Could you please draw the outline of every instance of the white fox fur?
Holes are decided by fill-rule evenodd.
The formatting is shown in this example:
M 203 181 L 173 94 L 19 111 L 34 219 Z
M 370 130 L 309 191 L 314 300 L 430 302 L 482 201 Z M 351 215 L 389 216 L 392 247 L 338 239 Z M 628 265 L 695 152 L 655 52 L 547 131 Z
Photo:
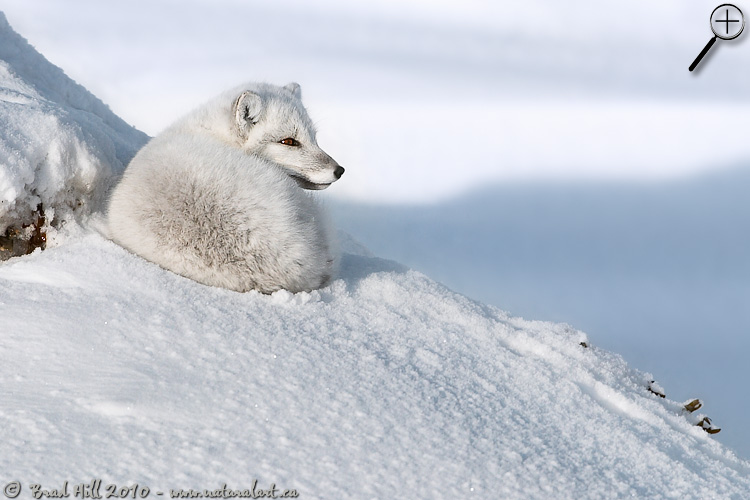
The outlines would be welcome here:
M 261 84 L 248 84 L 222 94 L 181 119 L 149 142 L 132 160 L 111 197 L 108 214 L 110 236 L 117 243 L 142 257 L 176 273 L 205 284 L 240 291 L 257 290 L 267 294 L 283 288 L 293 292 L 312 290 L 326 285 L 334 274 L 335 259 L 331 229 L 326 216 L 306 189 L 324 189 L 339 178 L 345 170 L 317 146 L 314 128 L 301 102 L 299 85 L 293 83 L 283 87 Z

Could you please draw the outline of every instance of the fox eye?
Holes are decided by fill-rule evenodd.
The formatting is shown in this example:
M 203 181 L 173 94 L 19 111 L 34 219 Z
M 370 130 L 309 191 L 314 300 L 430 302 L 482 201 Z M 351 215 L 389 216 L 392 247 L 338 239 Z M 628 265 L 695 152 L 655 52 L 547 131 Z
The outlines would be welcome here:
M 286 138 L 278 142 L 281 142 L 279 143 L 289 146 L 300 146 L 300 144 L 296 139 L 292 138 Z

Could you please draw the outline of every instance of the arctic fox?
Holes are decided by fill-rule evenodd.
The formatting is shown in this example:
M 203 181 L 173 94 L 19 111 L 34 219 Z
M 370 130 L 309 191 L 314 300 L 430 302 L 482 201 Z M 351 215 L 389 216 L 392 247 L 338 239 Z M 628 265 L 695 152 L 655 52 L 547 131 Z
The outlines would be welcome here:
M 326 285 L 333 276 L 335 260 L 331 229 L 324 213 L 307 190 L 323 190 L 341 177 L 345 170 L 317 145 L 315 129 L 301 101 L 300 85 L 292 83 L 282 87 L 265 84 L 248 84 L 221 94 L 175 123 L 144 146 L 130 163 L 111 197 L 108 213 L 110 236 L 115 242 L 148 260 L 176 273 L 205 284 L 240 291 L 257 290 L 265 294 L 284 289 L 292 292 L 309 291 Z

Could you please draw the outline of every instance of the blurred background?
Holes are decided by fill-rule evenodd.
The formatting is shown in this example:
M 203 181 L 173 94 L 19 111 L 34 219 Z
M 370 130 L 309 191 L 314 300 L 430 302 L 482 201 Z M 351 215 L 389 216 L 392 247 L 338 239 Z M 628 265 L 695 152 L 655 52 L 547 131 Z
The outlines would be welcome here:
M 338 224 L 380 256 L 399 260 L 465 294 L 526 318 L 566 322 L 587 332 L 593 344 L 622 354 L 631 365 L 652 374 L 673 400 L 701 397 L 705 411 L 722 430 L 716 438 L 750 459 L 749 400 L 745 384 L 750 378 L 750 263 L 749 219 L 750 151 L 746 122 L 750 104 L 750 45 L 745 34 L 733 41 L 719 41 L 693 74 L 687 68 L 711 37 L 709 16 L 719 2 L 633 1 L 606 5 L 589 1 L 380 0 L 376 2 L 203 0 L 103 2 L 96 0 L 3 0 L 1 7 L 13 27 L 48 58 L 137 128 L 153 135 L 200 102 L 243 81 L 300 82 L 304 100 L 319 129 L 319 144 L 348 169 L 344 178 L 322 194 Z M 750 5 L 736 4 L 748 14 Z

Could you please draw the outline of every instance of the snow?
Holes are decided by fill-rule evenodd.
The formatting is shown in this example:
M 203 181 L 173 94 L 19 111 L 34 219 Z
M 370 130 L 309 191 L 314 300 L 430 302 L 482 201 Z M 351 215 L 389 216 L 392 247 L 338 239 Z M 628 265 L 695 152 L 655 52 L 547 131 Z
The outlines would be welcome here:
M 382 498 L 394 490 L 413 498 L 547 498 L 551 495 L 563 498 L 742 498 L 750 492 L 750 464 L 739 459 L 696 426 L 695 417 L 680 412 L 680 404 L 648 393 L 650 375 L 630 369 L 619 356 L 580 344 L 587 336 L 565 325 L 521 320 L 458 295 L 418 273 L 379 258 L 345 254 L 341 277 L 325 289 L 311 293 L 243 294 L 202 286 L 135 257 L 88 228 L 55 248 L 8 262 L 0 270 L 4 316 L 1 420 L 4 451 L 0 463 L 5 477 L 53 488 L 65 481 L 84 482 L 99 476 L 107 483 L 148 485 L 151 489 L 249 487 L 252 480 L 298 490 L 302 498 Z
M 750 215 L 746 187 L 750 181 L 750 168 L 739 164 L 735 169 L 676 182 L 644 183 L 508 183 L 490 186 L 443 203 L 425 206 L 333 204 L 331 210 L 338 228 L 351 233 L 378 256 L 399 261 L 470 297 L 528 318 L 567 322 L 587 332 L 599 346 L 623 355 L 630 365 L 653 373 L 672 399 L 700 397 L 723 432 L 714 436 L 746 459 L 750 456 L 750 429 L 746 426 L 750 400 L 741 396 L 750 373 L 745 357 L 750 348 L 750 312 L 746 306 L 750 298 L 750 236 L 737 228 L 749 227 Z
M 647 391 L 653 376 L 630 368 L 620 356 L 596 347 L 597 341 L 567 325 L 525 320 L 467 298 L 398 263 L 374 257 L 345 235 L 341 274 L 329 287 L 310 293 L 241 294 L 192 282 L 132 255 L 102 236 L 103 217 L 92 204 L 92 215 L 68 219 L 48 248 L 0 264 L 0 356 L 0 465 L 4 482 L 19 481 L 26 499 L 33 482 L 52 490 L 97 479 L 120 486 L 139 484 L 168 495 L 170 489 L 247 489 L 256 479 L 260 488 L 295 489 L 302 498 L 470 498 L 746 498 L 750 493 L 750 463 L 740 459 L 696 425 L 704 415 L 684 413 L 681 402 L 661 398 Z M 44 75 L 50 75 L 47 89 L 66 88 L 66 80 L 27 45 L 18 43 L 12 57 L 2 55 L 8 71 L 1 86 L 23 90 L 35 112 L 8 112 L 7 124 L 28 135 L 34 120 L 52 120 L 47 140 L 88 152 L 37 168 L 29 150 L 18 150 L 24 166 L 6 172 L 11 188 L 30 170 L 44 193 L 76 191 L 78 168 L 111 178 L 119 171 L 112 151 L 134 151 L 145 136 L 91 117 L 93 112 L 67 106 L 68 99 L 44 90 Z M 81 192 L 93 200 L 103 197 L 104 182 Z M 80 135 L 63 135 L 68 125 Z M 4 149 L 12 138 L 0 135 Z M 24 64 L 35 71 L 20 75 Z M 19 190 L 18 200 L 32 199 Z
M 100 101 L 33 50 L 27 41 L 10 29 L 4 14 L 0 12 L 0 120 L 4 124 L 0 130 L 0 235 L 10 226 L 18 226 L 30 222 L 32 214 L 41 202 L 48 219 L 56 227 L 79 214 L 83 215 L 100 208 L 105 195 L 132 156 L 147 139 L 146 135 L 130 126 L 115 115 Z

